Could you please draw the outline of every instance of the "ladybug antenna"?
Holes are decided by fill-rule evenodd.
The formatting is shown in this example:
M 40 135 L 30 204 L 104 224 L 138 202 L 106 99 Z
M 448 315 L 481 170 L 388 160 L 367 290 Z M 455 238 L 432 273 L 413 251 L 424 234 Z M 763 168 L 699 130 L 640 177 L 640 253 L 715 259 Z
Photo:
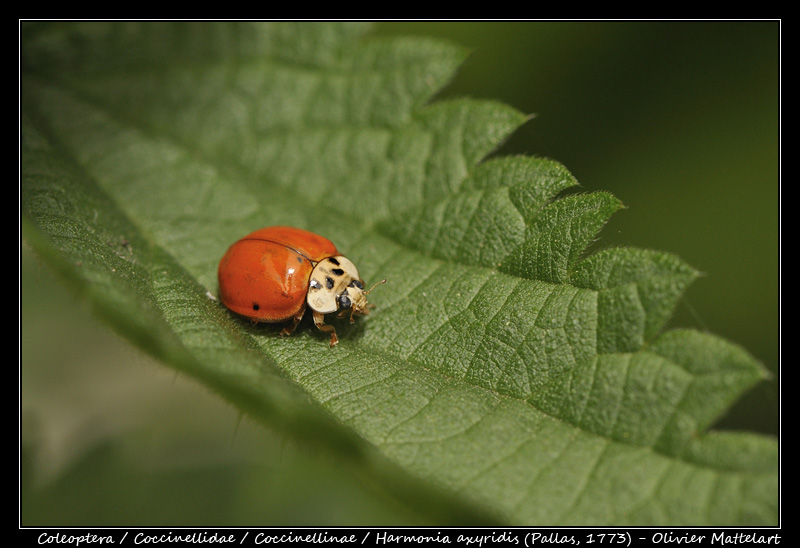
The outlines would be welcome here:
M 364 292 L 364 295 L 368 295 L 375 287 L 386 282 L 388 280 L 384 279 L 383 280 L 376 283 L 368 290 Z

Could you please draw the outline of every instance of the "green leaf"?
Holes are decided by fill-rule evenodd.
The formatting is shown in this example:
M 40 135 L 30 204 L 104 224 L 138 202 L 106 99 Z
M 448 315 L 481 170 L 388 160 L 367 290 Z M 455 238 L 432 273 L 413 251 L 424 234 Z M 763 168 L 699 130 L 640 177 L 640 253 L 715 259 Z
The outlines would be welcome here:
M 425 39 L 370 40 L 361 24 L 68 23 L 24 25 L 22 34 L 21 199 L 24 235 L 36 250 L 111 326 L 171 367 L 194 376 L 244 412 L 297 441 L 338 455 L 351 469 L 405 502 L 429 522 L 544 525 L 758 525 L 778 523 L 777 443 L 754 435 L 707 432 L 715 419 L 746 390 L 765 377 L 765 370 L 742 349 L 710 335 L 686 330 L 664 331 L 665 324 L 695 271 L 671 254 L 631 249 L 609 249 L 587 255 L 587 247 L 621 203 L 608 193 L 557 195 L 577 183 L 566 169 L 551 160 L 523 157 L 483 159 L 528 118 L 503 104 L 469 99 L 429 103 L 465 57 L 460 47 Z M 334 320 L 342 342 L 332 350 L 307 318 L 293 338 L 277 338 L 281 326 L 255 326 L 230 314 L 215 298 L 217 261 L 234 240 L 259 227 L 280 224 L 299 226 L 327 236 L 357 264 L 366 281 L 390 280 L 371 295 L 377 310 L 352 325 Z

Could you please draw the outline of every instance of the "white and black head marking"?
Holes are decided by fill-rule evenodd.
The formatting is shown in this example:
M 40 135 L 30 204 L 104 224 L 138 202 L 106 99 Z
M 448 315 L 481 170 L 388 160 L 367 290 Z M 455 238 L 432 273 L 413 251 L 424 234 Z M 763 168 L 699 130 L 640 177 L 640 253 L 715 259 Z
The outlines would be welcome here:
M 353 323 L 355 314 L 365 315 L 369 313 L 369 306 L 367 300 L 367 296 L 374 287 L 387 281 L 383 279 L 368 290 L 364 290 L 364 285 L 354 264 L 348 259 L 342 256 L 324 258 L 316 264 L 311 273 L 307 295 L 307 304 L 312 310 L 315 325 L 321 330 L 331 334 L 330 347 L 334 346 L 339 342 L 334 326 L 324 324 L 324 315 L 329 313 L 340 312 L 338 317 L 342 317 L 349 308 L 350 312 L 350 322 Z
M 307 303 L 314 311 L 325 314 L 352 308 L 354 313 L 363 313 L 367 308 L 367 302 L 363 283 L 355 266 L 350 260 L 342 256 L 336 256 L 321 260 L 314 268 L 310 277 Z

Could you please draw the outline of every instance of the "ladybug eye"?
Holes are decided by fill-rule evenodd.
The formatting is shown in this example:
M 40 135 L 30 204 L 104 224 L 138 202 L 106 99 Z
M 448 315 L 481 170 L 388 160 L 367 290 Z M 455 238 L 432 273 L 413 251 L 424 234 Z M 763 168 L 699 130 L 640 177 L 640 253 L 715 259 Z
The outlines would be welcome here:
M 353 287 L 364 290 L 363 289 L 364 287 L 362 283 L 358 280 L 353 280 L 349 285 L 349 287 Z
M 346 295 L 341 295 L 338 299 L 340 307 L 340 309 L 346 309 L 350 308 L 352 303 L 351 302 L 350 298 Z

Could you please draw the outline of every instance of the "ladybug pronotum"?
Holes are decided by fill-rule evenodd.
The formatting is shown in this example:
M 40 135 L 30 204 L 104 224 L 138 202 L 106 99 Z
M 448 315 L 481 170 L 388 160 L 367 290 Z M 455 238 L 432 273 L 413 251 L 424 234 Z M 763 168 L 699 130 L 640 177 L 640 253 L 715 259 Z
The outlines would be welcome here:
M 218 277 L 221 301 L 229 309 L 256 322 L 276 323 L 291 320 L 291 324 L 280 333 L 285 337 L 293 333 L 303 316 L 307 306 L 311 308 L 315 325 L 322 331 L 330 334 L 330 347 L 339 342 L 334 326 L 325 323 L 324 314 L 339 312 L 340 319 L 350 309 L 350 322 L 354 323 L 354 315 L 367 315 L 369 311 L 367 296 L 372 289 L 364 291 L 364 284 L 354 264 L 339 253 L 334 244 L 327 239 L 311 232 L 291 227 L 273 226 L 258 230 L 242 238 L 231 246 L 221 260 L 218 269 Z

